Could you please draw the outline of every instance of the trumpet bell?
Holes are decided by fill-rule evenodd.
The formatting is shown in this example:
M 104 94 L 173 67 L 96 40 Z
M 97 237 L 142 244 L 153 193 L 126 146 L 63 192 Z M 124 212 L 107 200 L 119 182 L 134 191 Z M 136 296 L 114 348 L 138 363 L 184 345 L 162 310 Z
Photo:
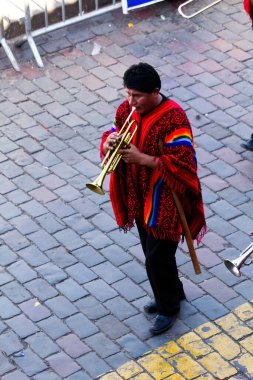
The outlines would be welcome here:
M 249 263 L 252 261 L 248 260 L 249 256 L 253 253 L 253 243 L 252 243 L 247 247 L 246 247 L 244 251 L 241 253 L 239 257 L 234 260 L 231 260 L 225 259 L 224 262 L 225 265 L 230 272 L 236 276 L 239 277 L 241 276 L 240 269 L 243 264 L 248 264 L 247 261 L 251 261 Z
M 240 271 L 237 264 L 236 260 L 232 261 L 228 260 L 224 260 L 224 263 L 228 270 L 233 274 L 238 277 L 242 276 L 241 275 Z
M 95 182 L 93 183 L 88 183 L 86 184 L 87 188 L 88 188 L 92 191 L 100 195 L 104 195 L 105 193 L 102 187 L 101 187 L 97 184 Z

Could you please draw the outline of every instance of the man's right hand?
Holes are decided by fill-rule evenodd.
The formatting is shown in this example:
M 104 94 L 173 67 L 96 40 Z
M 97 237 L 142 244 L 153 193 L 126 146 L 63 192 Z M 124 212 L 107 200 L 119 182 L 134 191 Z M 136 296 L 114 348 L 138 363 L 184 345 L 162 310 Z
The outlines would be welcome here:
M 107 151 L 115 149 L 116 146 L 118 141 L 120 138 L 120 136 L 118 132 L 112 132 L 107 138 L 103 146 L 103 152 L 105 156 L 107 152 Z

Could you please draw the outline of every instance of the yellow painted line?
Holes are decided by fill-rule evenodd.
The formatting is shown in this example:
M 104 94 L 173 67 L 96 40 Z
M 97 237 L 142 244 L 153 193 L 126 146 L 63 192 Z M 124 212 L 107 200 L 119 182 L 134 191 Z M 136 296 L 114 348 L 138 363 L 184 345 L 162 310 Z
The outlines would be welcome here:
M 147 353 L 135 361 L 132 360 L 119 367 L 116 371 L 108 373 L 99 378 L 102 380 L 170 380 L 212 380 L 223 379 L 236 380 L 238 375 L 242 375 L 244 379 L 253 379 L 253 305 L 249 302 L 238 307 L 230 313 L 225 316 L 214 321 L 203 324 L 196 328 L 192 331 L 183 335 L 176 341 L 169 341 L 164 345 L 152 351 Z

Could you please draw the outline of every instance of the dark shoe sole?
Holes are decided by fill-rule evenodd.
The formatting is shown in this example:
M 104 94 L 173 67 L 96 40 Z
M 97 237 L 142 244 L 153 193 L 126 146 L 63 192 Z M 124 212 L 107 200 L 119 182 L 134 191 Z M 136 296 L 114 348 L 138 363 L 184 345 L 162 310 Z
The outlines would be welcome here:
M 245 144 L 247 143 L 242 143 L 241 146 L 245 149 L 249 151 L 253 151 L 253 146 L 249 145 Z
M 160 329 L 156 329 L 153 327 L 150 328 L 150 331 L 152 335 L 158 335 L 165 332 L 173 326 L 176 320 L 176 316 L 171 319 L 170 323 L 169 323 L 161 328 Z

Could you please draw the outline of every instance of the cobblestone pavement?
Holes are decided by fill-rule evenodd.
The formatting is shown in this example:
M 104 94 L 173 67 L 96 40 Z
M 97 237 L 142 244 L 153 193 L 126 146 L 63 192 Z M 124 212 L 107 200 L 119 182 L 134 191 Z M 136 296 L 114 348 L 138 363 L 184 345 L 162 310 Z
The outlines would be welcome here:
M 176 2 L 164 2 L 124 15 L 118 10 L 36 39 L 45 65 L 45 69 L 38 69 L 26 43 L 15 53 L 23 71 L 15 73 L 1 48 L 0 53 L 0 178 L 0 374 L 1 380 L 33 380 L 154 379 L 253 379 L 253 265 L 242 265 L 242 277 L 235 277 L 224 267 L 223 258 L 235 259 L 251 241 L 250 233 L 253 229 L 252 194 L 253 154 L 239 145 L 251 136 L 253 121 L 253 34 L 249 20 L 239 0 L 224 1 L 188 21 L 178 14 Z M 148 331 L 153 320 L 142 312 L 142 308 L 151 295 L 143 263 L 143 258 L 135 229 L 127 234 L 119 232 L 114 221 L 108 197 L 93 194 L 84 186 L 100 173 L 98 147 L 101 133 L 110 127 L 116 107 L 124 98 L 122 75 L 128 65 L 144 60 L 154 65 L 162 76 L 163 92 L 181 104 L 186 111 L 193 126 L 208 227 L 208 231 L 197 251 L 202 271 L 201 275 L 195 275 L 185 245 L 180 246 L 177 255 L 179 270 L 186 289 L 187 301 L 183 301 L 179 319 L 169 332 L 153 338 Z M 108 177 L 104 186 L 108 189 Z

